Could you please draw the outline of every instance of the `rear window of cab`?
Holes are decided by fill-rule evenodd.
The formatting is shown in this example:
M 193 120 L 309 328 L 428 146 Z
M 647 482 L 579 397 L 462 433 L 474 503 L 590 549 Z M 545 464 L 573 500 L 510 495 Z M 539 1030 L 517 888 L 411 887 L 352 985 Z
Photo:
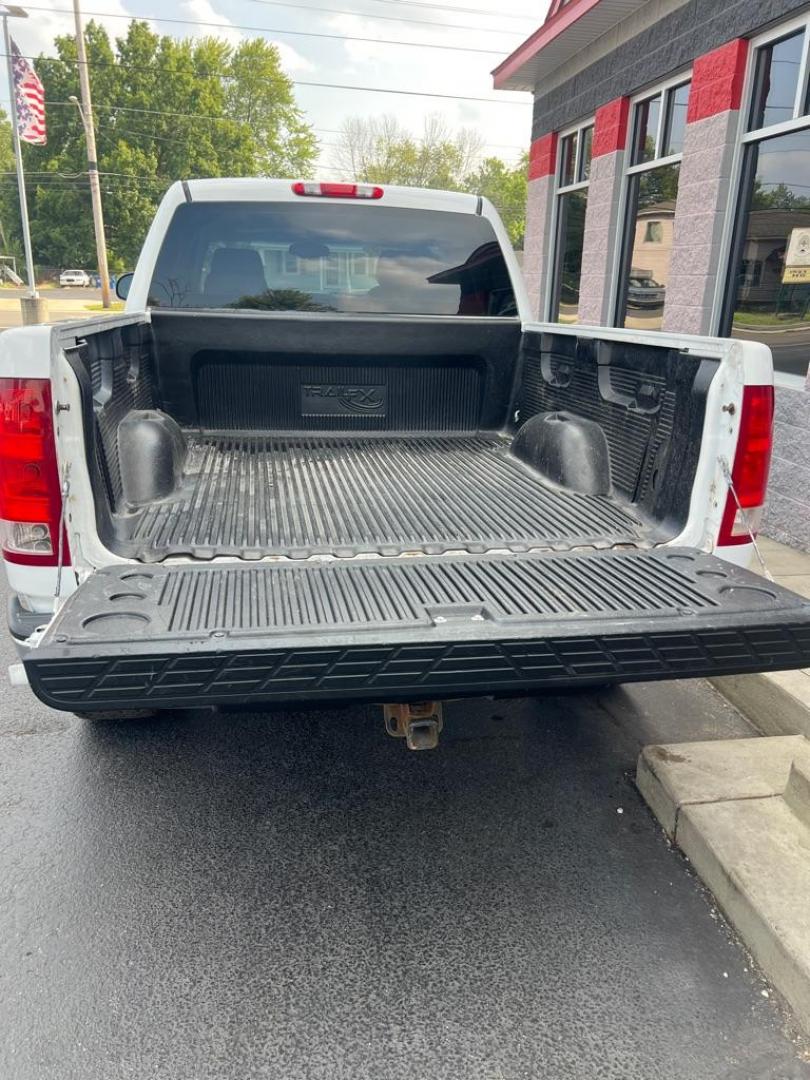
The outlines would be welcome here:
M 517 309 L 508 270 L 490 221 L 474 214 L 351 203 L 229 202 L 197 202 L 178 206 L 164 239 L 149 289 L 148 305 L 160 308 L 304 311 L 431 315 L 516 316 Z

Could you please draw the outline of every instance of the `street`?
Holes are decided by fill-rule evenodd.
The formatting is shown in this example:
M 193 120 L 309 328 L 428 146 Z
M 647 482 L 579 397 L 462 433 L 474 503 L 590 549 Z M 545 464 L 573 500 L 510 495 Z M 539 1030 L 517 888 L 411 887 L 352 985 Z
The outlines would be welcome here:
M 55 322 L 70 319 L 90 318 L 99 313 L 88 309 L 101 304 L 101 290 L 94 288 L 51 288 L 41 290 L 41 295 L 48 303 L 48 321 Z M 26 295 L 26 289 L 4 287 L 0 292 L 0 331 L 22 325 L 20 297 Z
M 9 688 L 5 672 L 13 647 L 3 635 L 0 758 L 2 899 L 0 1075 L 17 1080 L 175 1080 L 262 1077 L 392 1080 L 399 1078 L 610 1080 L 782 1080 L 810 1076 L 801 1042 L 681 856 L 670 847 L 631 783 L 636 756 L 642 743 L 751 735 L 748 724 L 704 684 L 665 684 L 542 699 L 450 703 L 439 750 L 415 755 L 385 734 L 377 707 L 269 714 L 181 713 L 152 722 L 93 725 L 40 706 L 26 690 Z

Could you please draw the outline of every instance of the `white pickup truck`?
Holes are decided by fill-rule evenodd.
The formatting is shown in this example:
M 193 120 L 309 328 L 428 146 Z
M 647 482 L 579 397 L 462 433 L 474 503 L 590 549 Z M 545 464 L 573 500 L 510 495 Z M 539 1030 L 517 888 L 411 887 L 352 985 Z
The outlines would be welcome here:
M 129 287 L 126 313 L 118 317 L 7 331 L 0 339 L 0 507 L 2 550 L 11 591 L 10 623 L 32 691 L 51 707 L 101 718 L 133 710 L 241 703 L 353 700 L 404 703 L 464 696 L 524 693 L 547 688 L 803 667 L 810 662 L 810 604 L 746 570 L 764 500 L 771 448 L 773 395 L 770 352 L 759 344 L 531 321 L 517 263 L 497 214 L 486 200 L 459 193 L 273 180 L 213 180 L 176 183 L 162 201 Z

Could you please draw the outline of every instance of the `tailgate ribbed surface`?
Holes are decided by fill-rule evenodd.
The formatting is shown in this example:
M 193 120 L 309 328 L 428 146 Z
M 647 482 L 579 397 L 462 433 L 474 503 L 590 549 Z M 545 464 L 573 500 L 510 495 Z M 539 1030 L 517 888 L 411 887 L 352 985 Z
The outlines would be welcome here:
M 636 542 L 643 532 L 639 521 L 609 499 L 553 489 L 508 452 L 508 441 L 492 437 L 312 437 L 292 438 L 194 436 L 191 442 L 189 491 L 183 499 L 147 508 L 133 533 L 140 557 L 153 560 L 172 554 L 256 556 L 275 552 L 302 555 L 331 551 L 346 554 L 369 551 L 391 554 L 413 549 L 431 551 L 553 544 Z
M 175 569 L 167 574 L 158 601 L 169 632 L 201 632 L 215 627 L 228 631 L 260 628 L 338 627 L 425 621 L 426 612 L 475 607 L 496 620 L 542 616 L 612 615 L 713 607 L 717 601 L 664 559 L 569 555 L 550 558 L 527 557 L 508 559 L 412 561 L 400 563 L 291 567 L 221 568 L 215 573 Z

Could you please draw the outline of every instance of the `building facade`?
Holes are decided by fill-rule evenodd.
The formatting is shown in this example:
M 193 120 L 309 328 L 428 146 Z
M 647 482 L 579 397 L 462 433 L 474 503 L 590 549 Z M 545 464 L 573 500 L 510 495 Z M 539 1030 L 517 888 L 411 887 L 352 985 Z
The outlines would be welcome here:
M 790 0 L 554 0 L 544 24 L 493 72 L 496 89 L 532 91 L 534 100 L 524 271 L 535 314 L 540 320 L 674 331 L 764 341 L 773 351 L 777 385 L 774 455 L 765 533 L 810 551 L 810 6 Z

